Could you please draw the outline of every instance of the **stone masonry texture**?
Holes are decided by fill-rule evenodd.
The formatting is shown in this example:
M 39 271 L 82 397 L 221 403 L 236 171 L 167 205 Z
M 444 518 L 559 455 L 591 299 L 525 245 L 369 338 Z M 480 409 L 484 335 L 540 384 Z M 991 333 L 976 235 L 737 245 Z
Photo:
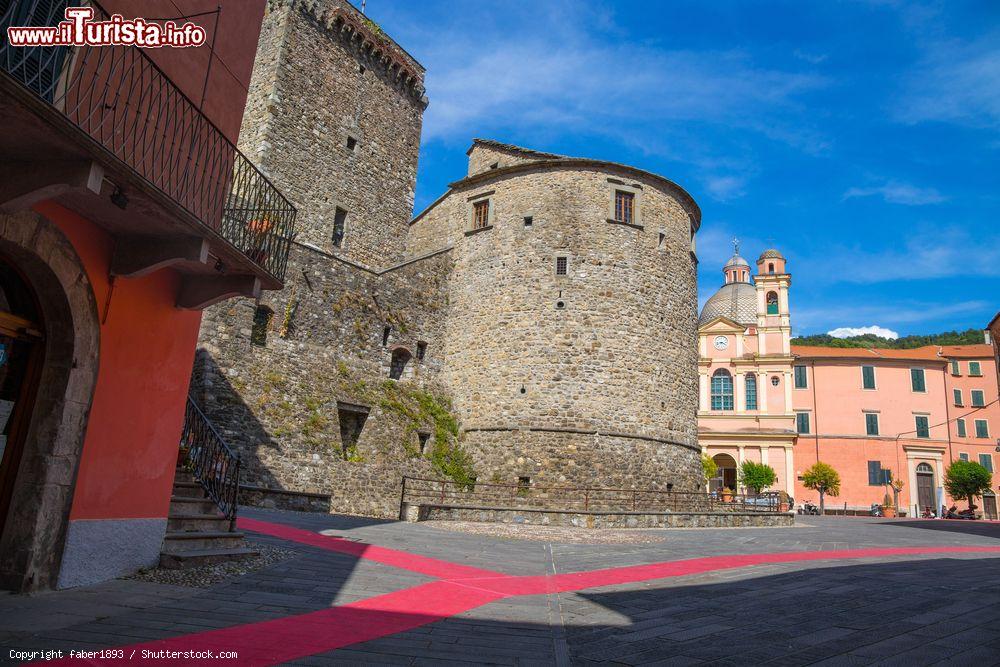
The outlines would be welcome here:
M 284 290 L 216 305 L 205 313 L 191 391 L 222 434 L 243 456 L 245 498 L 257 504 L 389 517 L 398 516 L 402 476 L 472 475 L 480 482 L 550 485 L 698 490 L 702 481 L 696 433 L 697 376 L 695 267 L 689 248 L 701 215 L 688 193 L 662 177 L 623 165 L 560 156 L 477 139 L 469 153 L 469 172 L 422 214 L 410 221 L 423 98 L 422 67 L 348 5 L 332 2 L 272 2 L 264 26 L 240 143 L 300 210 Z M 635 224 L 613 223 L 613 198 L 619 188 L 635 194 Z M 337 206 L 349 211 L 342 247 L 330 243 Z M 472 230 L 473 203 L 489 199 L 488 227 Z M 346 148 L 347 135 L 357 140 L 353 150 Z

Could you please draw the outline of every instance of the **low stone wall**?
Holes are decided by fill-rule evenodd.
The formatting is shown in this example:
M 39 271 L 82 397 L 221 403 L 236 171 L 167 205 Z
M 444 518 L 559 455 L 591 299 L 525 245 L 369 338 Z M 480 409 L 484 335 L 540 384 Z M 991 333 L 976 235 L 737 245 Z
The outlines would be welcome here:
M 239 492 L 239 503 L 242 505 L 299 511 L 322 512 L 331 512 L 331 498 L 330 494 L 300 492 L 241 485 Z
M 794 525 L 795 517 L 792 513 L 717 512 L 676 512 L 668 513 L 567 511 L 515 508 L 491 508 L 467 506 L 415 505 L 406 504 L 402 509 L 400 518 L 411 522 L 430 520 L 525 524 L 564 527 L 598 528 L 713 528 L 752 527 L 786 527 Z

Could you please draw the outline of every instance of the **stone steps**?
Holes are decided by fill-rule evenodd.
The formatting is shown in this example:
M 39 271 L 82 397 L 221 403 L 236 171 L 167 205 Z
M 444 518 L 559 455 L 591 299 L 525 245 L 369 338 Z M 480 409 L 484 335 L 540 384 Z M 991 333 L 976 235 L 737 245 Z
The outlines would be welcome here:
M 229 520 L 219 512 L 216 506 L 190 472 L 177 468 L 173 493 L 171 497 L 167 528 L 160 556 L 160 567 L 178 569 L 251 557 L 258 552 L 247 547 L 244 534 L 231 529 Z

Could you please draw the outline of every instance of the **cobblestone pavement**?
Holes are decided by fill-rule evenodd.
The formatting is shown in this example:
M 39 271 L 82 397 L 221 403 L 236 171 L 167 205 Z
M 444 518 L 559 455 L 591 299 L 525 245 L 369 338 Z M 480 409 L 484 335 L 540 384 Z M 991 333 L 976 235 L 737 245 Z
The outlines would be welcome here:
M 264 664 L 279 660 L 306 665 L 349 664 L 777 664 L 1000 664 L 1000 523 L 800 517 L 795 528 L 664 530 L 662 541 L 640 544 L 585 544 L 513 540 L 441 530 L 421 525 L 245 508 L 243 519 L 254 540 L 295 550 L 294 557 L 205 590 L 123 579 L 92 587 L 37 595 L 0 597 L 0 659 L 17 663 L 10 650 L 95 649 L 126 646 L 125 655 L 153 640 L 177 639 L 145 647 L 180 649 L 211 647 L 243 654 L 229 664 Z

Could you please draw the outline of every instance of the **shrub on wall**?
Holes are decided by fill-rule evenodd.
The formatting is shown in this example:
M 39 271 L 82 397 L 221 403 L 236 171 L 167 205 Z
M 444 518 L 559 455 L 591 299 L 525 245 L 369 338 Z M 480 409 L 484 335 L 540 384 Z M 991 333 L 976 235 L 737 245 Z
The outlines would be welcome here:
M 763 490 L 773 485 L 776 480 L 776 474 L 773 468 L 766 464 L 749 461 L 744 461 L 740 468 L 739 477 L 740 483 L 747 488 L 758 494 Z

